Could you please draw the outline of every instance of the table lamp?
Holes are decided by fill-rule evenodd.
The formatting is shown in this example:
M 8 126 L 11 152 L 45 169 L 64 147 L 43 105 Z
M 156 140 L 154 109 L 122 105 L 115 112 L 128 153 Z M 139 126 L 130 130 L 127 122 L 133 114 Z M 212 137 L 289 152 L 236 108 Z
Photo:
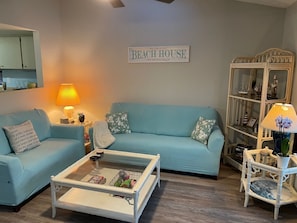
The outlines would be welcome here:
M 284 139 L 290 137 L 290 133 L 296 133 L 297 131 L 297 117 L 296 112 L 293 106 L 294 105 L 289 104 L 275 103 L 269 111 L 266 116 L 261 123 L 261 126 L 264 128 L 269 129 L 273 131 L 274 147 L 274 153 L 278 154 L 279 153 L 283 152 L 281 150 L 281 145 Z M 284 156 L 288 154 L 282 154 Z M 289 147 L 289 142 L 287 146 Z
M 77 92 L 73 84 L 71 83 L 64 83 L 60 85 L 57 97 L 56 102 L 57 105 L 64 106 L 64 114 L 67 118 L 68 120 L 68 124 L 70 121 L 70 123 L 74 122 L 73 113 L 74 115 L 74 105 L 78 105 L 80 102 L 80 100 Z M 67 121 L 63 121 L 63 123 L 67 123 Z M 62 118 L 61 121 L 62 123 Z

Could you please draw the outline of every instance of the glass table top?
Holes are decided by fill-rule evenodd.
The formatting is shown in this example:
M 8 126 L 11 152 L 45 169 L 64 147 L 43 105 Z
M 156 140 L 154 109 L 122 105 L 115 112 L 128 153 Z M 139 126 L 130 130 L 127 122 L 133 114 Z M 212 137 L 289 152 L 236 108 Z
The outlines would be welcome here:
M 92 183 L 93 184 L 132 189 L 139 180 L 143 174 L 147 176 L 143 178 L 147 178 L 150 173 L 145 174 L 144 173 L 146 169 L 150 164 L 155 165 L 158 160 L 158 156 L 154 155 L 150 155 L 107 150 L 100 150 L 98 149 L 93 151 L 77 162 L 62 172 L 58 176 L 57 174 L 56 180 L 65 181 L 70 180 L 80 182 Z

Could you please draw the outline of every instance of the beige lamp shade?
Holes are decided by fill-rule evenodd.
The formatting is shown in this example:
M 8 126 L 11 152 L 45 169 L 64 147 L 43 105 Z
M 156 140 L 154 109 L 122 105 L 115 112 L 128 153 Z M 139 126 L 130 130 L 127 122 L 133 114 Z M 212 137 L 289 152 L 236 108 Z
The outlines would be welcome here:
M 77 105 L 80 103 L 80 99 L 76 90 L 73 84 L 69 83 L 63 83 L 65 84 L 61 84 L 59 89 L 57 97 L 56 102 L 57 105 L 66 106 L 70 106 Z
M 297 131 L 297 117 L 296 112 L 293 106 L 294 105 L 288 104 L 287 104 L 278 103 L 274 104 L 261 123 L 261 127 L 275 131 L 285 132 L 292 133 L 296 133 Z
M 74 109 L 73 105 L 77 105 L 80 103 L 80 99 L 76 90 L 73 84 L 69 83 L 65 83 L 60 85 L 59 91 L 57 96 L 56 103 L 58 105 L 64 106 L 64 113 L 67 118 L 71 120 L 73 119 Z

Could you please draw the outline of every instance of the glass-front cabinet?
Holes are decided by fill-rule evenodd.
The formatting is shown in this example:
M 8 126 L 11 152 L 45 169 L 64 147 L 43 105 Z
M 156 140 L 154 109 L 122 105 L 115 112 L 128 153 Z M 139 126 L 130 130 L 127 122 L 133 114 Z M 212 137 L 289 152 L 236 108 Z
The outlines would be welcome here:
M 227 99 L 225 135 L 226 134 L 224 153 L 224 161 L 241 170 L 242 157 L 244 149 L 251 149 L 262 148 L 266 146 L 271 146 L 272 134 L 270 130 L 262 128 L 260 124 L 270 109 L 273 104 L 278 102 L 285 103 L 289 103 L 291 99 L 291 95 L 294 64 L 294 53 L 279 49 L 273 48 L 256 55 L 255 57 L 238 57 L 234 59 L 230 65 L 229 83 Z

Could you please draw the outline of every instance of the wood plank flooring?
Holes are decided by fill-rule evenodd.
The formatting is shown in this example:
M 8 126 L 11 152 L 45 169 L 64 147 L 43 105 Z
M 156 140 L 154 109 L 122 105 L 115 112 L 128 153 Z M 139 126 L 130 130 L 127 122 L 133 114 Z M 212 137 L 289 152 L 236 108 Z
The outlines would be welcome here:
M 161 188 L 156 188 L 151 198 L 140 219 L 140 223 L 166 223 L 170 222 L 177 223 L 187 223 L 191 222 L 200 223 L 218 223 L 222 222 L 226 223 L 268 223 L 272 222 L 289 223 L 297 223 L 297 207 L 293 204 L 281 207 L 278 221 L 273 219 L 273 206 L 252 198 L 251 197 L 247 208 L 243 208 L 244 194 L 239 192 L 240 182 L 240 172 L 229 166 L 222 165 L 218 179 L 216 180 L 201 176 L 196 176 L 164 172 L 161 172 Z M 57 210 L 57 215 L 55 219 L 51 219 L 51 209 L 50 188 L 48 188 L 23 206 L 19 212 L 15 212 L 3 207 L 0 208 L 0 222 L 13 223 L 17 222 L 20 223 L 58 223 L 62 222 L 85 223 L 119 223 L 119 221 L 81 213 L 60 209 Z

